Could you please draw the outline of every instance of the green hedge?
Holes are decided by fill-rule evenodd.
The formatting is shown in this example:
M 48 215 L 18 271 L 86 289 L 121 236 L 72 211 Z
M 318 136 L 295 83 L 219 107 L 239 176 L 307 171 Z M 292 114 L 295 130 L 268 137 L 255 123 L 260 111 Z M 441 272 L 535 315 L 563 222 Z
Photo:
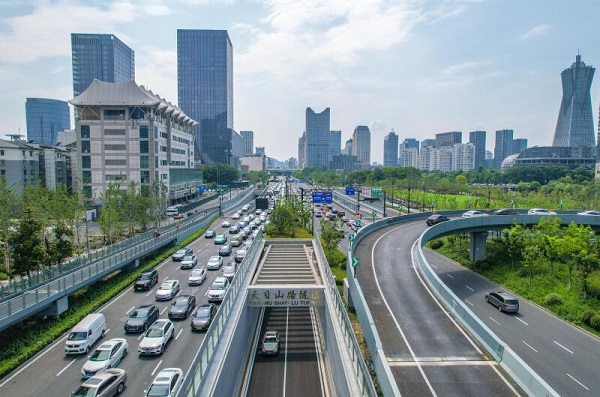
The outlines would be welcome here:
M 14 326 L 0 333 L 0 378 L 5 376 L 60 337 L 90 313 L 94 312 L 124 290 L 130 287 L 141 271 L 155 267 L 169 257 L 178 249 L 192 242 L 203 234 L 208 227 L 205 227 L 189 237 L 176 247 L 164 248 L 140 260 L 140 266 L 131 271 L 118 271 L 79 291 L 69 298 L 69 309 L 57 319 L 34 319 L 26 321 L 22 327 Z M 211 223 L 218 218 L 214 216 Z

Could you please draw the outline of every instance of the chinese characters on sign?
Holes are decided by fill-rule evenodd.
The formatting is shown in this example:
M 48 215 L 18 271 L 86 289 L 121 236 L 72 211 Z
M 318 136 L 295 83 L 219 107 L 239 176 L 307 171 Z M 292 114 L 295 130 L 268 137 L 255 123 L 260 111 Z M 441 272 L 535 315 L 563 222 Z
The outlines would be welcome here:
M 248 305 L 261 307 L 266 306 L 317 306 L 322 305 L 323 288 L 316 288 L 312 287 L 306 288 L 301 287 L 295 288 L 270 288 L 250 287 L 248 290 Z

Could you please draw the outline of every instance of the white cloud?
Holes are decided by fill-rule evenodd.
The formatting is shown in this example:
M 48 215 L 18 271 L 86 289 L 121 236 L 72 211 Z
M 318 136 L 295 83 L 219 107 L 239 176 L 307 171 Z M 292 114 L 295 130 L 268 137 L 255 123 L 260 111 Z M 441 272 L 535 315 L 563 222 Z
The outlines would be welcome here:
M 519 39 L 524 40 L 526 40 L 540 36 L 547 32 L 550 28 L 551 26 L 547 24 L 543 24 L 536 26 L 520 36 L 519 35 Z
M 151 47 L 142 48 L 144 56 L 149 62 L 138 62 L 136 68 L 136 82 L 150 90 L 173 104 L 177 103 L 177 54 L 175 49 L 171 50 L 164 50 Z

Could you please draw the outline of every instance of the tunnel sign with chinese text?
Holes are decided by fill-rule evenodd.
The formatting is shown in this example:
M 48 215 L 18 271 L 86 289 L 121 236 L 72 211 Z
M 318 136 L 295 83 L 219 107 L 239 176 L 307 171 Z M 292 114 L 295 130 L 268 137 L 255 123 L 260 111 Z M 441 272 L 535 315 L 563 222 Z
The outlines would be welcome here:
M 248 306 L 260 307 L 269 306 L 320 306 L 324 304 L 324 288 L 314 286 L 293 286 L 272 287 L 248 287 L 247 291 L 248 301 Z

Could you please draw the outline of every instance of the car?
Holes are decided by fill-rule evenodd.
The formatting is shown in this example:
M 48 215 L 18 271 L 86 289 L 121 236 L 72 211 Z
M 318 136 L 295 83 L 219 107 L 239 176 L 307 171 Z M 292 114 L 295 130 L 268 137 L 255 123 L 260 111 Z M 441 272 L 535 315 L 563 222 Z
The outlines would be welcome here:
M 227 241 L 227 236 L 224 234 L 220 234 L 215 237 L 214 242 L 215 245 L 225 244 Z
M 218 252 L 219 256 L 229 256 L 232 252 L 232 248 L 230 244 L 225 244 L 221 246 Z
M 209 302 L 222 302 L 222 301 L 229 286 L 229 280 L 225 277 L 220 276 L 216 278 L 207 293 Z
M 253 242 L 251 241 L 245 241 L 242 245 L 242 246 L 244 249 L 248 249 L 252 246 Z
M 181 295 L 172 303 L 168 313 L 168 317 L 173 320 L 174 319 L 186 319 L 196 306 L 196 299 L 194 295 Z
M 201 285 L 204 281 L 206 278 L 206 271 L 205 267 L 200 267 L 202 268 L 192 270 L 191 274 L 188 278 L 188 284 L 192 286 L 197 285 Z
M 485 295 L 485 301 L 497 307 L 498 310 L 502 312 L 512 312 L 516 313 L 519 309 L 519 303 L 517 298 L 510 294 L 505 292 L 500 291 L 498 292 L 490 292 Z
M 165 280 L 158 289 L 155 294 L 155 300 L 169 300 L 173 298 L 179 291 L 180 287 L 178 280 Z
M 348 223 L 349 222 L 349 218 L 346 216 L 344 216 L 340 218 L 341 221 L 345 223 Z
M 243 237 L 241 233 L 239 233 L 231 237 L 230 241 L 230 245 L 234 247 L 238 247 L 242 244 L 243 240 Z
M 255 219 L 255 215 L 251 214 L 248 215 L 249 221 L 253 221 Z
M 279 353 L 280 340 L 278 331 L 274 330 L 267 330 L 264 335 L 261 341 L 261 346 L 260 351 L 262 355 L 278 355 Z
M 217 311 L 217 307 L 214 303 L 209 303 L 199 306 L 194 313 L 191 322 L 191 331 L 207 331 Z
M 430 226 L 443 222 L 451 220 L 450 219 L 450 218 L 444 215 L 438 214 L 434 214 L 427 218 L 426 223 L 429 227 Z
M 256 209 L 255 214 L 256 215 L 258 216 L 262 214 L 262 210 L 260 209 Z
M 241 214 L 238 212 L 234 213 L 231 217 L 233 219 L 239 219 L 241 218 Z
M 245 216 L 242 221 L 243 222 L 245 222 L 245 224 L 248 224 L 251 220 L 249 216 Z
M 173 261 L 182 261 L 185 256 L 193 254 L 193 251 L 189 248 L 182 248 L 175 252 L 172 257 Z
M 556 215 L 556 212 L 545 209 L 537 208 L 533 208 L 528 211 L 528 215 L 542 215 L 549 216 Z
M 215 270 L 220 268 L 223 264 L 223 260 L 221 256 L 220 255 L 216 255 L 210 257 L 207 263 L 207 269 L 211 270 Z
M 150 269 L 141 272 L 137 278 L 134 284 L 134 290 L 137 291 L 149 290 L 152 286 L 158 283 L 158 273 L 156 269 Z
M 144 332 L 158 319 L 159 315 L 159 311 L 158 306 L 154 305 L 141 305 L 131 313 L 128 320 L 124 323 L 124 330 L 127 334 L 127 332 Z
M 241 263 L 245 257 L 247 252 L 245 249 L 240 249 L 236 251 L 234 258 L 236 263 Z
M 253 237 L 251 238 L 256 238 L 258 234 L 260 231 L 260 229 L 256 229 L 258 230 L 254 230 L 251 235 Z
M 88 378 L 92 377 L 97 373 L 117 366 L 127 354 L 129 345 L 127 340 L 123 338 L 115 338 L 103 342 L 91 355 L 82 368 L 81 373 L 83 377 Z
M 468 218 L 481 217 L 488 216 L 488 214 L 484 212 L 476 210 L 471 210 L 462 214 L 462 218 Z
M 221 226 L 224 228 L 229 228 L 231 226 L 231 222 L 228 220 L 224 220 L 226 221 L 223 221 Z
M 240 229 L 244 229 L 248 224 L 248 222 L 241 221 L 237 223 L 237 225 Z
M 214 230 L 207 230 L 205 233 L 205 238 L 214 238 L 216 234 Z
M 225 277 L 231 282 L 237 270 L 237 263 L 238 262 L 234 261 L 226 264 L 223 268 L 223 276 Z
M 261 223 L 264 223 L 267 219 L 267 217 L 263 215 L 261 215 L 259 219 Z
M 235 234 L 239 233 L 240 229 L 241 228 L 237 225 L 232 225 L 231 227 L 230 225 L 229 232 L 231 234 Z
M 577 215 L 585 215 L 596 216 L 600 216 L 600 212 L 596 211 L 595 211 L 587 210 L 589 211 L 585 211 L 577 213 Z
M 189 269 L 195 267 L 197 264 L 197 259 L 196 255 L 192 253 L 191 255 L 187 255 L 182 259 L 180 267 L 182 269 Z
M 346 214 L 345 215 L 345 211 L 338 211 L 337 215 L 339 218 L 343 218 Z
M 118 368 L 112 368 L 97 373 L 82 384 L 70 395 L 73 397 L 111 397 L 120 394 L 124 391 L 127 378 L 127 374 L 125 370 Z
M 147 397 L 175 397 L 181 388 L 182 386 L 184 375 L 182 369 L 178 368 L 165 368 L 159 372 L 151 384 L 145 395 Z
M 504 209 L 499 209 L 494 211 L 493 214 L 496 215 L 515 215 L 517 214 L 516 210 L 515 210 L 511 208 L 508 208 Z
M 323 216 L 321 211 L 316 211 L 315 213 L 315 217 L 319 217 L 319 218 Z
M 173 219 L 177 220 L 184 219 L 185 217 L 185 215 L 183 214 L 178 214 L 174 215 Z
M 334 214 L 337 214 L 338 213 L 338 209 L 334 208 L 330 211 Z
M 152 355 L 156 354 L 158 355 L 163 353 L 168 342 L 174 335 L 174 324 L 169 320 L 161 319 L 158 320 L 147 330 L 139 344 L 138 351 L 139 355 Z

